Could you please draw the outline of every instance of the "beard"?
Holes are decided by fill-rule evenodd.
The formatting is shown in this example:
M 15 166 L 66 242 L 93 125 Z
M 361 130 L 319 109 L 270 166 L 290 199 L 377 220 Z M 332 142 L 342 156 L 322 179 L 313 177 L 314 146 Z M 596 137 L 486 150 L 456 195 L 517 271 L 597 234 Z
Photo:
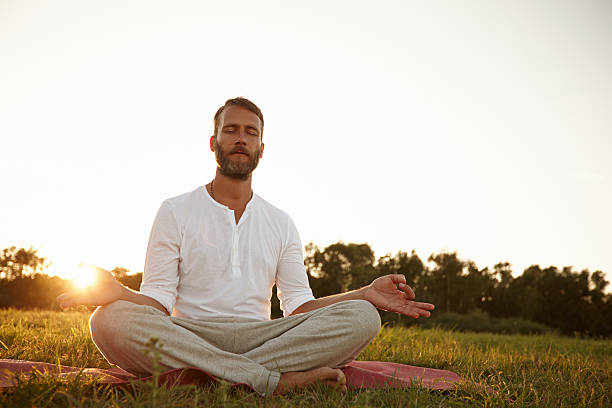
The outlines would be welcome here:
M 246 180 L 254 169 L 256 168 L 259 162 L 259 156 L 261 151 L 261 147 L 251 155 L 245 148 L 237 147 L 234 148 L 226 154 L 215 139 L 214 145 L 215 151 L 215 157 L 221 174 L 227 177 L 235 179 Z M 236 152 L 241 152 L 247 154 L 250 159 L 246 162 L 238 161 L 233 161 L 230 155 Z

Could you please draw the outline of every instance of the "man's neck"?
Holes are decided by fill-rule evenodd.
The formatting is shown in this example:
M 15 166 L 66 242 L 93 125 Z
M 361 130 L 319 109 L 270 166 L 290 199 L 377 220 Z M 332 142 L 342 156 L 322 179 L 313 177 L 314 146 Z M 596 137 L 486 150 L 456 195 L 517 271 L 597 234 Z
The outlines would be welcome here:
M 217 170 L 212 186 L 209 183 L 209 191 L 214 200 L 228 207 L 233 210 L 242 212 L 251 198 L 252 197 L 251 178 L 250 173 L 247 179 L 243 180 L 230 178 L 223 175 Z

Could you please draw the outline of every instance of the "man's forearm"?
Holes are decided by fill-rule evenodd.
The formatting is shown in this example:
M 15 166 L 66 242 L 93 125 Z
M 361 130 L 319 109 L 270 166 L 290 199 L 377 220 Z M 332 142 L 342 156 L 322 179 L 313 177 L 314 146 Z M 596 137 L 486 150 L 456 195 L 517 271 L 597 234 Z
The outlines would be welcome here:
M 167 315 L 169 315 L 169 313 L 164 306 L 154 299 L 141 293 L 128 288 L 124 286 L 124 289 L 121 296 L 119 300 L 123 300 L 142 305 L 146 305 L 151 306 L 161 311 Z
M 308 312 L 314 310 L 334 304 L 342 301 L 351 300 L 365 300 L 364 294 L 367 287 L 363 287 L 355 290 L 339 294 L 331 295 L 306 302 L 293 311 L 291 315 Z

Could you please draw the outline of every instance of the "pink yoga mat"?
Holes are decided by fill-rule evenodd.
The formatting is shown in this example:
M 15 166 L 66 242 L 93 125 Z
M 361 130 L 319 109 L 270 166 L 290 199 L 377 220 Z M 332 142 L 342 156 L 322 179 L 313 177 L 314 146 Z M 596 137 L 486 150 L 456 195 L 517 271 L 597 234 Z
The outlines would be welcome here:
M 388 362 L 368 361 L 355 361 L 348 364 L 343 370 L 346 376 L 348 389 L 361 389 L 419 387 L 437 390 L 454 390 L 463 380 L 459 375 L 451 371 L 420 367 Z M 64 366 L 48 363 L 17 360 L 0 359 L 0 388 L 10 387 L 16 385 L 15 375 L 20 374 L 27 377 L 34 371 L 66 377 L 76 376 L 80 373 L 83 380 L 97 379 L 101 384 L 128 385 L 131 380 L 147 381 L 153 377 L 139 378 L 119 368 L 104 369 L 92 368 L 81 369 L 76 367 Z M 181 385 L 186 384 L 205 385 L 219 380 L 203 370 L 192 367 L 169 370 L 160 375 L 159 379 L 160 383 L 168 385 Z M 247 386 L 243 384 L 234 384 L 238 386 Z

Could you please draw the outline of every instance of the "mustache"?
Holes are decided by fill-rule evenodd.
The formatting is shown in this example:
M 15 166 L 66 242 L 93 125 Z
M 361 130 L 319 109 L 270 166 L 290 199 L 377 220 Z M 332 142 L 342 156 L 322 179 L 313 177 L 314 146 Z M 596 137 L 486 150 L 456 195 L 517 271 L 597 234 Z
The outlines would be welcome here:
M 249 152 L 245 149 L 240 147 L 236 147 L 230 151 L 230 154 L 237 153 L 242 153 L 247 155 L 250 156 Z

